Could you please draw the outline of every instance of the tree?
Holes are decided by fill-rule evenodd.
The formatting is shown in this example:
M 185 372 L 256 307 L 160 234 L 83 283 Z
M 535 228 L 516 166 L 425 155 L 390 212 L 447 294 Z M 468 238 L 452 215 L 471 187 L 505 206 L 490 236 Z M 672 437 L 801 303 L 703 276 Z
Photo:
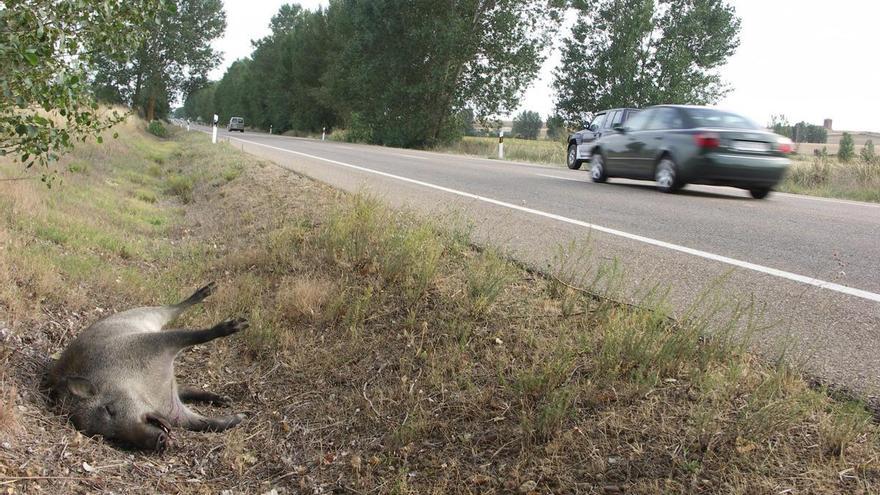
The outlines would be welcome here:
M 512 133 L 516 136 L 527 139 L 537 139 L 539 133 L 543 124 L 540 115 L 536 112 L 524 110 L 513 119 Z
M 852 136 L 848 133 L 844 132 L 839 143 L 839 147 L 837 155 L 839 160 L 845 163 L 851 161 L 855 154 L 854 143 Z
M 775 133 L 789 138 L 794 139 L 792 132 L 792 126 L 784 114 L 774 115 L 771 116 L 771 120 L 767 127 Z
M 734 52 L 739 43 L 740 20 L 732 7 L 723 0 L 573 0 L 573 4 L 579 11 L 578 19 L 564 42 L 562 64 L 555 74 L 556 105 L 561 116 L 572 126 L 585 127 L 592 113 L 613 107 L 642 106 L 663 103 L 709 104 L 715 102 L 729 91 L 717 71 Z
M 36 163 L 44 166 L 72 147 L 74 143 L 95 135 L 100 142 L 100 133 L 125 117 L 116 112 L 100 112 L 85 75 L 98 54 L 108 59 L 124 60 L 145 36 L 144 23 L 163 9 L 162 0 L 135 0 L 124 2 L 109 0 L 7 0 L 0 9 L 0 133 L 0 156 L 14 154 L 27 168 Z
M 567 132 L 564 120 L 560 115 L 556 114 L 548 117 L 546 124 L 547 130 L 547 138 L 553 140 L 558 140 L 567 137 Z
M 867 140 L 860 153 L 861 158 L 864 162 L 868 163 L 872 163 L 876 160 L 877 156 L 875 152 L 873 141 L 869 139 Z
M 184 107 L 184 114 L 187 118 L 208 123 L 213 122 L 213 116 L 216 111 L 214 100 L 217 83 L 211 83 L 206 86 L 194 92 L 185 100 Z
M 544 47 L 561 11 L 560 0 L 463 0 L 449 3 L 432 0 L 377 0 L 369 1 L 340 0 L 329 4 L 328 20 L 338 50 L 324 78 L 326 100 L 347 123 L 357 115 L 371 142 L 402 146 L 426 146 L 458 136 L 458 126 L 454 117 L 463 108 L 470 107 L 478 118 L 508 112 L 518 105 L 519 95 L 539 71 Z
M 175 7 L 162 12 L 145 23 L 147 35 L 138 45 L 133 57 L 125 61 L 99 56 L 93 78 L 94 83 L 105 98 L 118 100 L 142 110 L 147 120 L 166 116 L 170 109 L 170 102 L 181 94 L 187 95 L 206 84 L 208 72 L 220 62 L 219 56 L 211 47 L 211 42 L 223 34 L 226 23 L 221 0 L 165 0 Z

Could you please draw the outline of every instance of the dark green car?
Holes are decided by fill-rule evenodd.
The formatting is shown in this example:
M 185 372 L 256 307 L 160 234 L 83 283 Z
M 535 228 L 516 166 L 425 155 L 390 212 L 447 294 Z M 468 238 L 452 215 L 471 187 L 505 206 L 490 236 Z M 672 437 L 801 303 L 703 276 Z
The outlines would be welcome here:
M 708 107 L 673 105 L 662 105 L 647 108 L 633 117 L 623 126 L 599 139 L 590 158 L 592 181 L 604 182 L 610 177 L 655 180 L 659 189 L 665 192 L 674 192 L 688 183 L 730 186 L 746 189 L 757 199 L 764 198 L 784 177 L 790 162 L 788 156 L 792 151 L 792 142 L 788 139 L 768 131 L 742 116 Z

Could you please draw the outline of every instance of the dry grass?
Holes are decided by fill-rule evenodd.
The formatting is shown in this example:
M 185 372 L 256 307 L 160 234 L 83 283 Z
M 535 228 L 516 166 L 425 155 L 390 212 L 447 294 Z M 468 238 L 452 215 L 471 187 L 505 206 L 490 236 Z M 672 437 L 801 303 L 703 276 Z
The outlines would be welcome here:
M 273 488 L 290 493 L 694 493 L 876 493 L 880 487 L 878 429 L 860 404 L 838 402 L 811 387 L 792 369 L 761 364 L 745 351 L 754 318 L 750 308 L 725 306 L 723 295 L 708 295 L 676 322 L 669 319 L 661 289 L 648 294 L 638 309 L 613 302 L 620 275 L 613 265 L 596 265 L 586 274 L 573 268 L 590 254 L 577 244 L 561 251 L 548 278 L 526 272 L 494 250 L 470 247 L 467 230 L 391 210 L 367 195 L 346 196 L 189 133 L 160 143 L 133 126 L 111 148 L 81 149 L 75 159 L 88 163 L 88 173 L 71 174 L 60 189 L 47 190 L 24 183 L 9 187 L 0 199 L 3 267 L 14 267 L 0 292 L 0 320 L 9 321 L 15 337 L 5 344 L 2 364 L 28 413 L 18 418 L 25 430 L 8 450 L 0 449 L 0 482 L 21 492 L 201 493 L 263 493 Z M 249 316 L 253 327 L 243 335 L 196 349 L 180 357 L 178 376 L 230 396 L 236 408 L 253 413 L 239 428 L 221 435 L 181 433 L 179 448 L 163 456 L 116 451 L 99 440 L 81 438 L 48 408 L 35 383 L 48 358 L 84 325 L 110 310 L 175 301 L 211 278 L 219 282 L 219 291 L 180 323 L 187 328 L 203 327 L 235 313 Z M 193 182 L 189 200 L 167 189 L 167 177 L 176 174 Z M 136 191 L 152 191 L 157 202 L 140 200 Z M 242 171 L 230 181 L 222 173 L 232 166 Z M 99 469 L 84 472 L 82 461 Z
M 880 159 L 868 162 L 856 158 L 851 163 L 842 163 L 833 157 L 821 155 L 810 157 L 793 156 L 792 166 L 785 181 L 779 187 L 780 191 L 819 196 L 874 202 L 880 202 Z
M 504 142 L 504 159 L 509 160 L 553 165 L 563 167 L 566 162 L 566 146 L 564 142 L 549 140 L 531 140 L 505 137 Z M 456 143 L 438 148 L 436 151 L 478 156 L 494 159 L 498 157 L 498 137 L 474 137 L 466 136 Z

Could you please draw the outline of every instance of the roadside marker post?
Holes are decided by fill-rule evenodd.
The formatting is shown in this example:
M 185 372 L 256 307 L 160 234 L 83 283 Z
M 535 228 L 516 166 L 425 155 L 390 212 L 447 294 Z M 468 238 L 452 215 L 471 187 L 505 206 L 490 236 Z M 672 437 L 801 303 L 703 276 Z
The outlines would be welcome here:
M 212 144 L 216 144 L 217 142 L 218 124 L 219 118 L 217 114 L 213 115 L 212 137 Z
M 322 141 L 325 141 L 326 127 L 322 127 Z
M 274 126 L 270 125 L 269 134 L 272 134 L 273 132 L 273 127 Z
M 504 131 L 500 129 L 499 134 L 499 142 L 498 155 L 499 159 L 503 159 L 504 157 L 504 142 L 503 144 Z

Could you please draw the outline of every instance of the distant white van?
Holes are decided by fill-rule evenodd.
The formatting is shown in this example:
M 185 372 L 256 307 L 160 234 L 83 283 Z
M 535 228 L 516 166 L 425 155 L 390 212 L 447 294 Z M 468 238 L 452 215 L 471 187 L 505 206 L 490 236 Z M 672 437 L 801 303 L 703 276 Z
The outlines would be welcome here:
M 230 132 L 235 131 L 239 131 L 244 133 L 244 119 L 241 117 L 232 117 L 229 122 L 226 130 Z

